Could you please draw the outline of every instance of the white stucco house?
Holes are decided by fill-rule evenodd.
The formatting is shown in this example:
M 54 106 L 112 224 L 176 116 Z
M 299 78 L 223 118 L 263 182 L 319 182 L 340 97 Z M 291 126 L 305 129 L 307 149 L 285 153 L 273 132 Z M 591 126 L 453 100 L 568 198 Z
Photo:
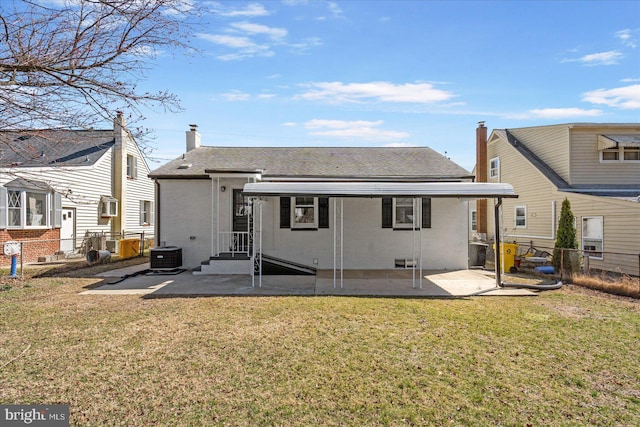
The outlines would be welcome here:
M 33 242 L 24 247 L 25 262 L 34 261 L 39 257 L 60 252 L 72 252 L 80 248 L 86 233 L 103 233 L 111 244 L 127 233 L 146 233 L 150 238 L 153 234 L 154 212 L 154 183 L 148 176 L 150 170 L 136 141 L 128 130 L 122 114 L 118 114 L 114 121 L 113 129 L 95 130 L 67 130 L 35 129 L 16 131 L 0 131 L 0 243 L 8 241 Z M 116 250 L 114 243 L 110 249 Z
M 476 184 L 468 171 L 428 147 L 394 148 L 297 147 L 242 147 L 202 146 L 196 125 L 186 132 L 187 150 L 183 156 L 164 165 L 149 175 L 156 183 L 156 245 L 181 247 L 184 266 L 203 274 L 249 274 L 260 269 L 265 260 L 302 270 L 331 269 L 363 269 L 368 270 L 406 268 L 442 269 L 466 269 L 468 265 L 468 200 L 476 198 L 516 197 L 510 184 Z

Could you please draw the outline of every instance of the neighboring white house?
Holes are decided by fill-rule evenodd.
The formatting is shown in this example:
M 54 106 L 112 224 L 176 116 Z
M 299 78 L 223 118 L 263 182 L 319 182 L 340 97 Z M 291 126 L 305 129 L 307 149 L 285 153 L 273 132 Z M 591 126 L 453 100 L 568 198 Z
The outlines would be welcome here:
M 111 130 L 50 130 L 0 131 L 0 242 L 11 240 L 39 240 L 41 248 L 49 255 L 59 250 L 67 252 L 79 248 L 87 232 L 103 232 L 111 239 L 117 239 L 125 233 L 142 233 L 153 234 L 154 212 L 154 183 L 148 177 L 149 169 L 138 145 L 127 129 L 123 117 L 119 113 Z
M 254 247 L 264 256 L 291 265 L 320 269 L 387 269 L 412 267 L 418 264 L 425 269 L 467 269 L 468 200 L 478 197 L 514 197 L 511 186 L 473 184 L 470 173 L 442 155 L 426 147 L 395 148 L 295 147 L 202 147 L 196 125 L 187 134 L 187 152 L 180 158 L 172 161 L 149 174 L 157 183 L 156 245 L 181 247 L 184 266 L 199 269 L 204 273 L 250 273 Z M 238 256 L 249 261 L 235 268 L 224 261 Z
M 492 183 L 510 183 L 519 195 L 518 199 L 505 200 L 500 231 L 504 240 L 543 248 L 548 251 L 554 246 L 562 202 L 565 198 L 569 199 L 575 217 L 578 242 L 585 255 L 589 256 L 589 264 L 592 268 L 638 275 L 640 250 L 640 123 L 575 123 L 508 129 L 494 129 L 488 137 L 482 122 L 477 132 L 478 157 L 485 160 L 476 164 L 477 180 Z M 477 215 L 477 232 L 471 236 L 490 240 L 495 233 L 494 218 L 491 209 L 485 209 L 478 200 Z

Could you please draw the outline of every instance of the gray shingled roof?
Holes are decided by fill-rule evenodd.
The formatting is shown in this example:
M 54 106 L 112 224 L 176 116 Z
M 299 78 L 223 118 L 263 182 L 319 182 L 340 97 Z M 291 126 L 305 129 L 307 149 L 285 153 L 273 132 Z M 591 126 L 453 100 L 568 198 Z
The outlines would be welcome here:
M 444 156 L 427 147 L 410 147 L 406 148 L 388 147 L 360 148 L 344 147 L 201 147 L 184 154 L 184 158 L 176 159 L 155 170 L 149 175 L 153 178 L 167 178 L 204 176 L 208 173 L 216 171 L 251 171 L 262 170 L 263 177 L 315 177 L 338 178 L 405 178 L 412 179 L 447 178 L 452 179 L 467 178 L 471 176 L 469 172 Z M 192 165 L 188 168 L 180 169 L 180 165 Z
M 114 134 L 113 130 L 33 130 L 28 132 L 18 131 L 0 131 L 0 167 L 18 166 L 25 167 L 58 166 L 92 166 L 110 148 L 115 144 Z

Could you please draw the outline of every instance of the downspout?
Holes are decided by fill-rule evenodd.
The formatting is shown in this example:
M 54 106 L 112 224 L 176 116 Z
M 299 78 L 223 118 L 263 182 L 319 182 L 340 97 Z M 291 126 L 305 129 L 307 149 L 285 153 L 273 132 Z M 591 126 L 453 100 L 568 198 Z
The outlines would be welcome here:
M 494 229 L 495 237 L 494 235 L 495 247 L 495 268 L 496 288 L 501 287 L 501 252 L 500 229 L 500 225 L 499 218 L 500 208 L 502 204 L 502 198 L 498 196 L 494 209 Z
M 160 248 L 160 235 L 161 231 L 160 222 L 160 185 L 158 179 L 154 180 L 155 188 L 155 211 L 154 215 L 155 219 L 155 246 Z

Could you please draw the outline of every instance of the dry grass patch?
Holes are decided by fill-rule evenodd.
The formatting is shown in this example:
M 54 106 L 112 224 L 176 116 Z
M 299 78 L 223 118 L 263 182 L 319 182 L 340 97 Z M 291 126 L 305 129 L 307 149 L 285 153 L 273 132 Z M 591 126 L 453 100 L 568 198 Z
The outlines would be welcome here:
M 600 290 L 608 293 L 635 298 L 640 298 L 640 278 L 626 275 L 622 275 L 618 277 L 612 278 L 604 274 L 597 276 L 588 276 L 581 274 L 572 274 L 572 283 L 591 289 Z
M 640 425 L 640 350 L 637 345 L 640 315 L 637 301 L 609 298 L 571 286 L 533 298 L 482 297 L 462 300 L 322 297 L 245 297 L 173 299 L 143 299 L 138 296 L 77 295 L 95 279 L 32 279 L 30 286 L 0 294 L 0 403 L 69 403 L 72 424 L 91 425 L 393 425 Z

